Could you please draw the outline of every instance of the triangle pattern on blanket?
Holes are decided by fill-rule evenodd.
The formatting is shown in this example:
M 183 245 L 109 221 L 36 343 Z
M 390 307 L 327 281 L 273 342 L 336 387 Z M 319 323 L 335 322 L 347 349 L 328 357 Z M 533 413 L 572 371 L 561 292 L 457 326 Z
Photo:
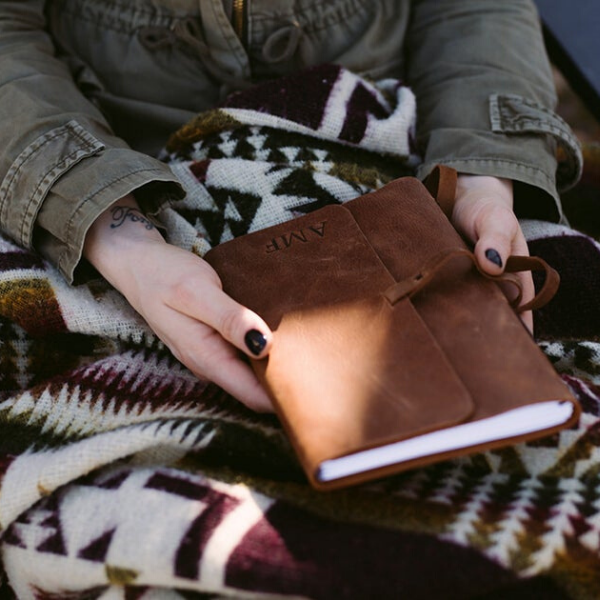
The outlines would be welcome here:
M 301 198 L 306 198 L 307 201 L 294 206 L 293 211 L 297 213 L 308 213 L 330 204 L 338 204 L 339 200 L 324 188 L 317 183 L 312 172 L 302 169 L 298 169 L 293 171 L 286 177 L 281 182 L 273 191 L 273 195 L 288 196 L 295 196 Z
M 59 500 L 53 496 L 48 496 L 41 502 L 39 514 L 34 519 L 28 519 L 26 515 L 22 515 L 14 524 L 12 536 L 17 545 L 23 548 L 34 545 L 39 553 L 48 553 L 63 556 L 67 555 L 66 545 L 64 540 L 59 512 Z
M 179 208 L 178 213 L 195 227 L 203 227 L 211 244 L 215 245 L 230 238 L 246 234 L 249 230 L 257 211 L 261 204 L 262 200 L 258 195 L 233 189 L 220 188 L 205 186 L 214 201 L 214 208 L 210 209 L 194 208 Z
M 65 556 L 67 553 L 62 534 L 60 530 L 58 530 L 44 542 L 37 547 L 37 552 L 45 552 L 53 554 Z
M 116 530 L 116 527 L 105 532 L 97 538 L 93 540 L 84 548 L 79 551 L 78 556 L 80 558 L 96 562 L 103 562 L 105 559 L 109 549 L 114 534 Z

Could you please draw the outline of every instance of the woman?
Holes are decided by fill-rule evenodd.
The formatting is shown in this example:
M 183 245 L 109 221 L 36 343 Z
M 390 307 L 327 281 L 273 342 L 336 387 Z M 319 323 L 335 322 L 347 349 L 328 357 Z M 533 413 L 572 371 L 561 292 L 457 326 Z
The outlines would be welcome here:
M 35 247 L 73 282 L 89 262 L 120 291 L 179 359 L 198 376 L 209 378 L 255 410 L 269 409 L 268 398 L 238 351 L 260 358 L 269 353 L 272 333 L 261 318 L 223 294 L 217 275 L 201 258 L 166 243 L 148 216 L 163 203 L 181 196 L 181 187 L 167 167 L 152 157 L 170 133 L 198 112 L 214 105 L 228 90 L 322 62 L 334 62 L 365 76 L 402 78 L 415 90 L 418 108 L 418 143 L 425 159 L 416 174 L 423 179 L 437 163 L 452 166 L 460 172 L 452 223 L 473 242 L 480 267 L 492 274 L 501 273 L 508 255 L 528 253 L 513 207 L 519 215 L 559 220 L 562 216 L 556 190 L 555 142 L 551 134 L 566 131 L 551 111 L 556 99 L 535 9 L 530 0 L 508 0 L 499 4 L 484 0 L 336 0 L 325 2 L 310 0 L 136 0 L 121 4 L 108 0 L 19 0 L 0 2 L 0 113 L 4 118 L 0 156 L 0 222 L 3 230 L 27 247 Z M 525 299 L 532 296 L 532 278 L 524 276 Z M 525 323 L 531 328 L 531 315 L 524 316 Z

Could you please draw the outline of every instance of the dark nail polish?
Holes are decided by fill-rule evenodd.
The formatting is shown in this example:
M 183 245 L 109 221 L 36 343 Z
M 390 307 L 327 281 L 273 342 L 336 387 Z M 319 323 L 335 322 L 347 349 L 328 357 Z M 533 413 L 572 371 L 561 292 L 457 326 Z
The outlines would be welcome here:
M 485 253 L 486 258 L 491 262 L 500 267 L 503 265 L 502 260 L 498 252 L 494 249 L 488 249 Z
M 246 334 L 244 340 L 250 352 L 256 356 L 260 354 L 267 344 L 267 340 L 265 336 L 259 331 L 255 329 L 250 329 Z

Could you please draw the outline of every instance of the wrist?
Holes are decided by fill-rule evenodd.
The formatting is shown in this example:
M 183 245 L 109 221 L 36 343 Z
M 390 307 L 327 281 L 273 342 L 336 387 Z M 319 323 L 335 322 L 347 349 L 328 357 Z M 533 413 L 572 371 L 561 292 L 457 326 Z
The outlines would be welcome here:
M 111 283 L 119 288 L 118 281 L 129 278 L 131 268 L 142 260 L 149 244 L 153 245 L 166 243 L 163 237 L 150 220 L 143 214 L 133 196 L 129 195 L 114 203 L 98 217 L 87 232 L 83 250 L 84 257 Z
M 472 192 L 482 195 L 500 198 L 512 205 L 513 191 L 513 181 L 510 179 L 484 175 L 475 175 L 459 173 L 457 179 L 457 198 Z

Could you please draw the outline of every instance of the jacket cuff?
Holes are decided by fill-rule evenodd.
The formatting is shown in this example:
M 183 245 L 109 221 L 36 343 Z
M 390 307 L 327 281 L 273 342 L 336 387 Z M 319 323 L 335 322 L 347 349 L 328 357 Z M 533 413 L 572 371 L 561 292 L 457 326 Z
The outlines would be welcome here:
M 105 148 L 104 144 L 95 138 L 75 121 L 70 121 L 64 125 L 56 128 L 39 137 L 19 154 L 10 167 L 0 187 L 0 223 L 3 229 L 11 235 L 16 242 L 31 249 L 35 219 L 50 189 L 61 176 L 84 159 L 100 154 Z
M 108 147 L 74 120 L 43 134 L 26 148 L 13 163 L 0 187 L 0 223 L 3 229 L 24 247 L 31 248 L 34 244 L 38 251 L 56 265 L 69 282 L 73 282 L 76 268 L 81 259 L 86 233 L 96 218 L 114 202 L 129 193 L 134 193 L 143 211 L 152 214 L 169 201 L 183 197 L 185 192 L 170 168 L 156 159 L 125 147 Z
M 462 173 L 477 175 L 487 175 L 511 179 L 515 182 L 515 211 L 518 217 L 539 218 L 554 221 L 565 221 L 558 192 L 572 187 L 581 176 L 583 161 L 579 143 L 566 123 L 552 111 L 539 104 L 515 95 L 494 95 L 489 98 L 490 129 L 485 131 L 458 129 L 439 129 L 432 132 L 428 143 L 425 161 L 418 169 L 417 176 L 424 180 L 437 164 L 447 165 Z
M 474 156 L 463 159 L 458 158 L 446 159 L 442 157 L 420 165 L 415 175 L 423 181 L 433 170 L 438 165 L 443 165 L 454 168 L 459 173 L 474 175 L 484 175 L 513 180 L 514 184 L 514 206 L 515 214 L 520 218 L 535 218 L 555 222 L 564 222 L 565 220 L 560 199 L 551 170 L 540 167 L 540 163 L 533 164 L 497 156 L 478 157 Z M 540 154 L 544 153 L 546 149 L 540 148 Z
M 127 149 L 116 148 L 105 151 L 100 165 L 94 160 L 88 162 L 84 161 L 69 172 L 68 178 L 59 181 L 49 192 L 40 210 L 36 225 L 41 235 L 36 236 L 36 249 L 58 268 L 69 283 L 74 283 L 89 268 L 86 261 L 82 261 L 83 248 L 87 232 L 96 219 L 117 200 L 133 192 L 142 212 L 154 216 L 161 207 L 184 196 L 183 188 L 168 166 L 143 154 Z M 80 195 L 79 190 L 87 190 L 85 195 Z

